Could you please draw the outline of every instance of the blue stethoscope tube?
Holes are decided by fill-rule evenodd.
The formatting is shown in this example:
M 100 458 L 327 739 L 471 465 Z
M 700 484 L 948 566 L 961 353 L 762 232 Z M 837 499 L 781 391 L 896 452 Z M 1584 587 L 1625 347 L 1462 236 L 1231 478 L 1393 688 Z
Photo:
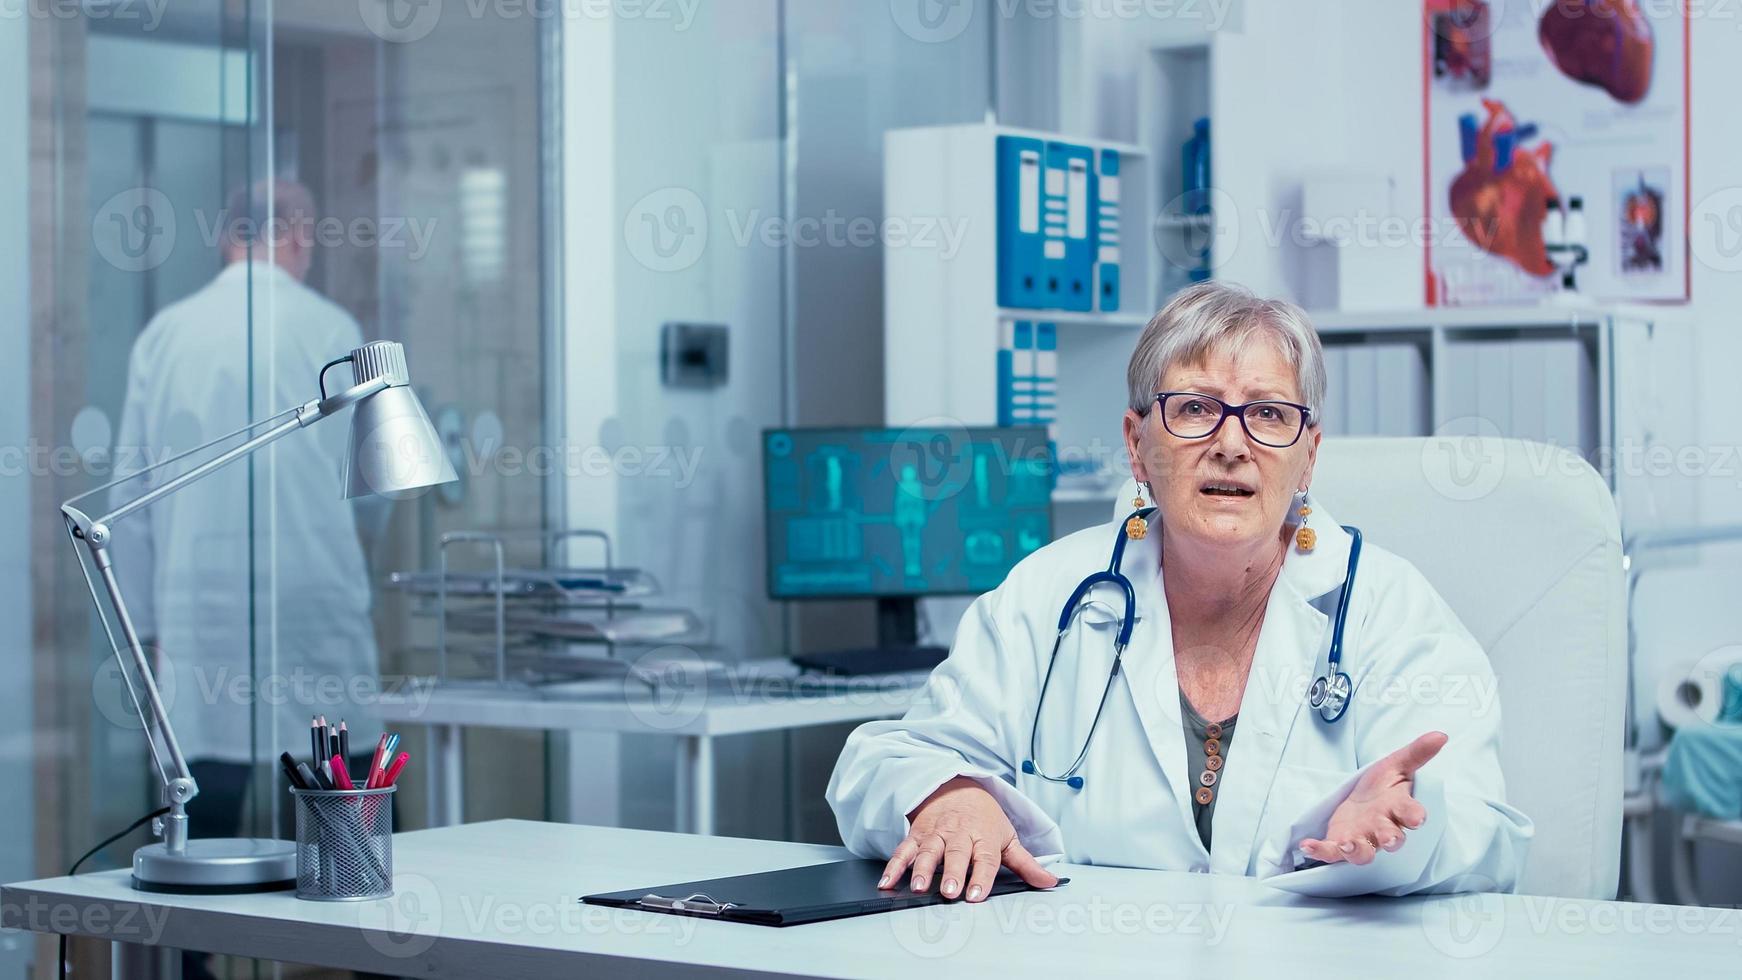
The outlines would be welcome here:
M 1031 729 L 1028 757 L 1021 762 L 1022 773 L 1065 784 L 1074 790 L 1082 790 L 1085 780 L 1079 773 L 1103 714 L 1135 624 L 1135 589 L 1120 569 L 1128 537 L 1121 522 L 1108 569 L 1091 574 L 1076 587 L 1061 611 L 1057 632 L 1040 692 Z M 1124 611 L 1115 641 L 1113 662 L 1083 746 L 1064 773 L 1056 775 L 1043 772 L 1034 761 L 1038 753 L 1038 725 L 1061 645 L 1084 597 L 1097 585 L 1110 584 L 1117 586 L 1125 597 Z M 1335 723 L 1347 711 L 1353 683 L 1340 666 L 1347 611 L 1362 544 L 1362 533 L 1356 526 L 1342 525 L 1352 538 L 1345 578 L 1340 590 L 1325 673 L 1316 678 L 1308 691 L 1308 702 L 1326 723 Z M 1145 519 L 1155 514 L 1155 507 L 1136 510 L 1131 516 Z

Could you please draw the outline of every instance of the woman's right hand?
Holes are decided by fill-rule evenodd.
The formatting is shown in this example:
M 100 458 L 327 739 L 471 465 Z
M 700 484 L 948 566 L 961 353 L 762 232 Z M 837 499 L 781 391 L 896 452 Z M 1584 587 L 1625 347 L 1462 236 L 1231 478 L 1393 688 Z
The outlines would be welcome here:
M 1008 867 L 1032 887 L 1051 888 L 1059 879 L 1048 871 L 1020 844 L 1014 827 L 993 796 L 972 779 L 960 775 L 943 784 L 909 814 L 910 833 L 895 849 L 878 884 L 881 889 L 895 889 L 911 868 L 911 887 L 914 892 L 925 892 L 942 862 L 940 894 L 952 900 L 962 893 L 965 880 L 967 902 L 982 902 L 989 894 L 999 867 Z

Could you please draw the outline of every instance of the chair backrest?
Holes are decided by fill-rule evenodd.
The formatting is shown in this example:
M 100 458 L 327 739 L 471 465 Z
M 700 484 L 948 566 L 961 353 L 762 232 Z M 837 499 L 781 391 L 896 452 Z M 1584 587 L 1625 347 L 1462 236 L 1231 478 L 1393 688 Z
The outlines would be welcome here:
M 1514 440 L 1431 436 L 1427 438 L 1330 438 L 1322 442 L 1311 490 L 1338 520 L 1361 527 L 1367 540 L 1411 560 L 1436 588 L 1487 652 L 1499 681 L 1503 712 L 1501 756 L 1509 801 L 1536 822 L 1520 893 L 1594 899 L 1614 898 L 1619 875 L 1626 676 L 1625 584 L 1619 522 L 1612 495 L 1601 476 L 1575 454 L 1548 445 Z M 1134 487 L 1127 483 L 1115 508 L 1115 518 L 1124 518 Z

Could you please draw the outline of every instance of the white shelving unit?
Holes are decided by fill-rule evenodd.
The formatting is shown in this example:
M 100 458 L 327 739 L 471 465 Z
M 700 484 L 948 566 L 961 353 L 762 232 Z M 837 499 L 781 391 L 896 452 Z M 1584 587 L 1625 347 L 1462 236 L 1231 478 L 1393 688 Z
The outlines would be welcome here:
M 939 419 L 962 425 L 994 425 L 998 422 L 997 359 L 1002 325 L 1017 321 L 1056 323 L 1058 347 L 1058 418 L 1055 432 L 1061 453 L 1088 453 L 1116 468 L 1121 448 L 1120 419 L 1125 406 L 1124 369 L 1137 335 L 1153 313 L 1152 244 L 1148 241 L 1153 183 L 1149 155 L 1141 147 L 987 124 L 895 130 L 885 134 L 885 215 L 957 223 L 967 231 L 956 254 L 946 256 L 941 249 L 884 246 L 886 423 L 896 428 Z M 1121 310 L 1113 313 L 1004 308 L 998 304 L 996 140 L 1003 134 L 1064 141 L 1120 152 Z M 1077 519 L 1078 510 L 1101 523 L 1124 474 L 1109 472 L 1104 492 L 1077 484 L 1061 490 L 1055 498 L 1056 523 L 1061 531 L 1090 522 Z
M 1616 494 L 1624 532 L 1693 523 L 1697 513 L 1696 482 L 1680 474 L 1675 457 L 1685 447 L 1699 446 L 1698 418 L 1691 412 L 1694 345 L 1682 311 L 1672 307 L 1609 305 L 1441 308 L 1392 312 L 1318 313 L 1311 316 L 1325 345 L 1329 386 L 1323 421 L 1327 435 L 1485 434 L 1528 439 L 1572 449 L 1602 472 Z
M 1213 36 L 1205 36 L 1152 47 L 1144 54 L 1138 89 L 1138 138 L 1153 161 L 1148 182 L 1156 207 L 1146 230 L 1156 270 L 1145 298 L 1153 311 L 1160 308 L 1171 294 L 1189 283 L 1189 257 L 1216 229 L 1214 214 L 1181 213 L 1184 182 L 1182 152 L 1197 119 L 1211 117 Z M 1222 186 L 1215 176 L 1216 124 L 1211 121 L 1212 186 Z

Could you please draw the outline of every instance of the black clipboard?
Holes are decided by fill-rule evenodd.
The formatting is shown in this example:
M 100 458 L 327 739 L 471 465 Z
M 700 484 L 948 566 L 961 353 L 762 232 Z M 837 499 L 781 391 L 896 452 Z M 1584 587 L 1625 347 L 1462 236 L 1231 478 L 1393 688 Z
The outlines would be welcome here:
M 774 871 L 584 896 L 581 903 L 780 927 L 952 902 L 937 892 L 938 874 L 926 892 L 916 893 L 904 885 L 891 891 L 876 888 L 885 862 L 872 860 L 849 860 Z M 1000 869 L 988 897 L 1035 890 L 1008 869 Z

